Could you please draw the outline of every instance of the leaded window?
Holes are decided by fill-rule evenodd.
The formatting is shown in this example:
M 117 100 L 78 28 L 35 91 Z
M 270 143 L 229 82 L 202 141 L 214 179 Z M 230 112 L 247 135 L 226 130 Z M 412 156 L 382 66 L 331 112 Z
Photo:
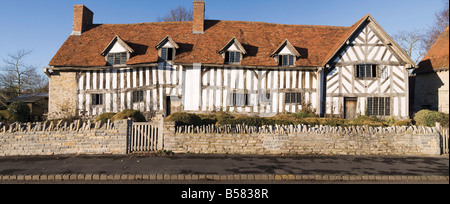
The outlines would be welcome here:
M 294 55 L 279 55 L 278 62 L 280 67 L 281 66 L 294 66 Z
M 356 69 L 355 71 L 356 73 L 356 77 L 362 79 L 373 78 L 377 78 L 378 76 L 378 66 L 374 64 L 358 64 L 360 65 L 356 65 Z
M 237 52 L 229 51 L 231 52 L 226 52 L 225 55 L 225 63 L 228 64 L 236 64 L 240 63 L 241 59 L 241 52 Z
M 141 91 L 134 91 L 133 94 L 133 99 L 132 97 L 133 103 L 137 103 L 145 101 L 144 100 L 144 91 L 140 90 Z
M 369 97 L 367 100 L 367 114 L 370 116 L 389 116 L 391 115 L 390 112 L 391 101 L 389 97 Z
M 229 101 L 229 105 L 232 106 L 248 106 L 249 104 L 249 94 L 243 93 L 231 93 L 230 96 Z
M 120 53 L 109 53 L 107 56 L 107 61 L 109 65 L 122 65 L 126 64 L 128 56 L 126 52 L 122 52 Z
M 165 61 L 170 61 L 174 60 L 174 48 L 161 48 L 161 59 Z
M 292 92 L 288 93 L 285 93 L 285 104 L 301 104 L 301 93 L 299 92 Z
M 92 105 L 103 105 L 103 94 L 93 94 L 91 95 L 92 101 Z

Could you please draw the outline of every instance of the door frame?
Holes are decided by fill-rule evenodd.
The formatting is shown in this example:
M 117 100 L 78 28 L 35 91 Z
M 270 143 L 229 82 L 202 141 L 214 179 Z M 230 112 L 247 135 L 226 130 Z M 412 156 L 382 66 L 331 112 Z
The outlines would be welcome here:
M 358 99 L 358 97 L 344 97 L 344 111 L 343 113 L 344 119 L 350 119 L 347 116 L 347 101 L 352 101 L 356 102 L 355 107 L 355 118 L 356 118 Z

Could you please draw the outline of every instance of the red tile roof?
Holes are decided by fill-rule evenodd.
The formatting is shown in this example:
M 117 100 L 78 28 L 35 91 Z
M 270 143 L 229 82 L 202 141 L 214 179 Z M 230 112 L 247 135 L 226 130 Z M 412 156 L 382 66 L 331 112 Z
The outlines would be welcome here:
M 296 62 L 297 67 L 316 67 L 323 66 L 336 52 L 367 16 L 350 27 L 295 25 L 288 25 L 254 22 L 205 20 L 205 34 L 192 34 L 192 21 L 184 22 L 145 23 L 137 24 L 102 24 L 92 25 L 80 35 L 71 35 L 64 43 L 48 65 L 58 67 L 89 67 L 106 66 L 105 56 L 100 55 L 115 36 L 119 36 L 135 51 L 126 65 L 154 63 L 158 61 L 158 52 L 155 46 L 169 35 L 180 47 L 176 53 L 175 63 L 197 63 L 223 65 L 225 61 L 218 52 L 234 37 L 240 42 L 247 52 L 241 62 L 241 66 L 260 66 L 275 67 L 279 64 L 270 56 L 284 40 L 288 39 L 301 55 Z
M 449 68 L 449 28 L 447 27 L 446 29 L 437 40 L 419 64 L 419 68 L 414 71 L 416 74 L 425 73 L 436 71 L 443 70 L 448 70 Z

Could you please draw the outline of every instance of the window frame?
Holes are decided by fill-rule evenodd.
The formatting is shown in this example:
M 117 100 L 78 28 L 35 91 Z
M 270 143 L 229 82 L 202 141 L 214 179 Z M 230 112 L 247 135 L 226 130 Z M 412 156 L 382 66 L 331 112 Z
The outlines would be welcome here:
M 135 103 L 139 103 L 144 102 L 144 96 L 145 92 L 142 90 L 136 90 L 138 91 L 133 91 L 132 94 L 132 102 Z
M 242 60 L 242 56 L 243 56 L 242 52 L 238 51 L 226 51 L 225 54 L 225 64 L 240 64 Z
M 286 67 L 295 66 L 296 57 L 292 54 L 282 54 L 278 55 L 278 66 L 281 67 Z M 286 56 L 286 60 L 285 58 Z
M 159 50 L 159 56 L 162 61 L 174 61 L 175 59 L 176 53 L 176 49 L 172 47 L 161 47 Z M 162 54 L 166 53 L 165 54 L 165 55 Z M 164 51 L 165 50 L 167 51 Z
M 302 102 L 302 92 L 286 92 L 284 96 L 285 105 L 286 104 L 301 104 Z M 293 97 L 294 96 L 296 97 Z
M 106 60 L 108 64 L 108 65 L 112 66 L 121 65 L 126 65 L 126 63 L 129 59 L 129 53 L 125 52 L 116 52 L 114 53 L 108 53 L 106 56 Z M 110 59 L 111 58 L 113 59 Z M 117 62 L 119 63 L 116 63 Z
M 367 111 L 366 109 L 367 116 L 391 116 L 391 108 L 392 104 L 391 101 L 391 97 L 368 97 L 367 100 L 367 107 L 366 105 Z
M 243 107 L 250 106 L 250 95 L 247 93 L 245 93 L 233 92 L 229 94 L 229 106 L 239 107 Z M 238 100 L 243 98 L 242 97 L 243 96 L 244 98 L 244 100 Z M 240 97 L 237 96 L 241 95 L 243 95 L 241 97 Z M 241 104 L 242 101 L 245 103 Z
M 355 78 L 357 78 L 363 80 L 377 79 L 381 77 L 379 72 L 380 68 L 381 67 L 377 64 L 358 64 L 356 65 L 355 66 Z
M 91 104 L 94 106 L 99 106 L 104 105 L 104 98 L 103 94 L 99 93 L 94 93 L 92 94 L 91 95 Z

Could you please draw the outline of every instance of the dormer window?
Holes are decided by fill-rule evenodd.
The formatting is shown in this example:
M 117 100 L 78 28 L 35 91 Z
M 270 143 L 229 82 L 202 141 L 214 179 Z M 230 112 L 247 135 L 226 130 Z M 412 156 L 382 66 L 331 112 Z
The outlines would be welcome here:
M 226 52 L 225 53 L 225 64 L 239 64 L 241 60 L 241 52 L 235 51 L 228 51 Z
M 279 64 L 277 65 L 282 66 L 294 66 L 295 56 L 293 55 L 279 55 L 278 58 L 278 62 Z
M 109 65 L 122 65 L 126 64 L 126 63 L 128 59 L 128 54 L 125 52 L 121 52 L 119 53 L 109 53 L 107 56 L 107 61 Z
M 219 52 L 224 58 L 224 64 L 240 64 L 242 60 L 244 55 L 246 54 L 246 50 L 244 48 L 238 41 L 236 38 L 232 38 Z
M 161 48 L 160 53 L 161 51 L 161 55 L 160 56 L 162 60 L 167 61 L 173 61 L 174 59 L 174 48 L 173 48 L 163 47 L 165 48 Z
M 287 66 L 295 66 L 295 63 L 298 57 L 300 57 L 300 55 L 293 45 L 286 39 L 283 43 L 281 43 L 279 47 L 276 50 L 271 56 L 278 62 L 278 66 L 282 67 Z
M 176 53 L 176 49 L 180 48 L 179 47 L 169 36 L 166 36 L 161 42 L 157 44 L 156 49 L 158 49 L 158 51 L 159 57 L 161 61 L 171 61 L 175 60 Z
M 120 65 L 126 65 L 126 64 L 134 50 L 127 45 L 119 36 L 115 36 L 111 42 L 109 44 L 104 50 L 102 53 L 103 56 L 105 56 L 105 60 L 109 66 Z

